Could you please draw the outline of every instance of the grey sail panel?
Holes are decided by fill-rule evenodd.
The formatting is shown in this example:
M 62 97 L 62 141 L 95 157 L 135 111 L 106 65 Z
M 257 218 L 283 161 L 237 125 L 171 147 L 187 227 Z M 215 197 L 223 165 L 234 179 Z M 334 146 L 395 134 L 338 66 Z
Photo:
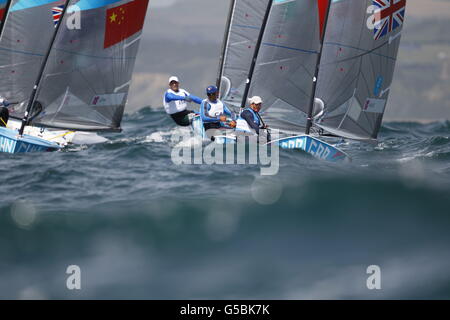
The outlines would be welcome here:
M 377 138 L 383 117 L 395 68 L 406 4 L 406 0 L 342 0 L 332 2 L 325 39 L 316 94 L 325 104 L 324 116 L 316 124 L 331 133 L 354 139 L 367 140 L 373 140 Z
M 70 28 L 64 27 L 71 18 L 70 10 L 63 20 L 63 27 L 57 35 L 44 71 L 35 101 L 42 105 L 43 111 L 32 123 L 49 127 L 88 131 L 119 130 L 127 98 L 149 0 L 118 1 L 110 0 L 73 0 L 70 4 L 75 4 L 80 11 L 81 21 L 81 28 Z
M 28 103 L 29 98 L 45 56 L 55 29 L 52 8 L 63 5 L 66 1 L 32 0 L 12 0 L 9 11 L 5 17 L 4 24 L 0 40 L 0 95 L 17 104 L 10 108 L 11 115 L 18 118 L 22 118 Z
M 230 26 L 226 43 L 223 65 L 221 72 L 222 77 L 221 88 L 221 92 L 223 101 L 232 106 L 240 107 L 242 101 L 246 83 L 250 70 L 251 63 L 255 53 L 256 46 L 268 5 L 271 0 L 236 0 L 234 6 L 231 17 Z
M 308 111 L 313 88 L 313 80 L 320 50 L 321 22 L 325 12 L 321 6 L 328 1 L 308 0 L 277 0 L 273 3 L 263 38 L 251 84 L 249 96 L 256 95 L 261 96 L 264 101 L 262 112 L 265 120 L 269 126 L 285 131 L 296 132 L 302 131 L 306 124 L 306 115 Z

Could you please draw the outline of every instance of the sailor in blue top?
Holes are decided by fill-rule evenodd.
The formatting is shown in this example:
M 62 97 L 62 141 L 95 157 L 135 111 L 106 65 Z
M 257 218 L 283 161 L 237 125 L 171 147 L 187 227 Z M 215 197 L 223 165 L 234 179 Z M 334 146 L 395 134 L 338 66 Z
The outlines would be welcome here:
M 183 89 L 179 88 L 179 81 L 178 77 L 172 76 L 169 80 L 169 88 L 164 95 L 164 99 L 163 103 L 166 113 L 170 115 L 173 120 L 180 126 L 189 126 L 191 122 L 190 114 L 194 113 L 193 111 L 187 110 L 188 103 L 193 102 L 197 104 L 201 104 L 202 100 Z
M 205 129 L 205 130 L 214 129 L 230 129 L 235 128 L 236 124 L 235 120 L 235 116 L 229 109 L 218 97 L 218 88 L 213 85 L 206 88 L 206 93 L 208 98 L 203 101 L 200 108 L 200 113 Z M 227 119 L 227 116 L 232 119 L 231 120 Z
M 8 101 L 2 97 L 0 95 L 0 127 L 6 127 L 9 119 L 9 110 L 6 108 L 10 105 Z
M 255 96 L 250 99 L 250 106 L 245 108 L 242 112 L 237 122 L 236 130 L 238 131 L 255 134 L 256 135 L 260 135 L 261 129 L 268 129 L 268 126 L 264 124 L 261 117 L 259 113 L 261 109 L 263 101 L 259 96 Z

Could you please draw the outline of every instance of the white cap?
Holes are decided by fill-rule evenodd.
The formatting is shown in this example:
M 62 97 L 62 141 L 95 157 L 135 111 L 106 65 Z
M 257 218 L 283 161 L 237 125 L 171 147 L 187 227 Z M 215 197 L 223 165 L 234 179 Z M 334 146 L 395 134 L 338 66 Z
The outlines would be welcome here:
M 179 77 L 173 76 L 169 78 L 169 84 L 174 81 L 175 81 L 179 83 L 179 79 L 177 78 Z
M 250 104 L 259 104 L 263 103 L 263 102 L 262 98 L 258 96 L 253 96 L 255 97 L 250 98 Z

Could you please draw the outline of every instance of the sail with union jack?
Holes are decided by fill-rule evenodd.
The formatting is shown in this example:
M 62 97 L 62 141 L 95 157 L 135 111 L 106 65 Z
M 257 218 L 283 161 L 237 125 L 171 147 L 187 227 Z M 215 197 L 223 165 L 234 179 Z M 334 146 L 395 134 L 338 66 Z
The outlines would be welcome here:
M 65 5 L 60 5 L 58 6 L 52 7 L 52 10 L 53 20 L 55 28 L 56 28 L 63 12 L 64 6 Z
M 406 0 L 373 0 L 373 5 L 379 9 L 375 13 L 375 20 L 374 39 L 376 40 L 380 39 L 389 33 L 393 31 L 403 24 L 405 15 Z
M 347 138 L 376 143 L 386 109 L 393 81 L 393 77 L 398 54 L 405 14 L 406 0 L 346 0 L 344 1 L 333 1 L 330 10 L 322 54 L 315 97 L 323 101 L 324 105 L 323 115 L 314 123 L 328 133 Z M 371 22 L 375 22 L 375 35 L 372 27 Z M 374 14 L 368 19 L 367 14 Z

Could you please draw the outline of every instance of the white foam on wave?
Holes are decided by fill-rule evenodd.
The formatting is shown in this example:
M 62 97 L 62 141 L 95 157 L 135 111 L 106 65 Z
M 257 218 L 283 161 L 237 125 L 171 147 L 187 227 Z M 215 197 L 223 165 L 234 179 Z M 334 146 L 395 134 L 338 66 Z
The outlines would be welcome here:
M 143 139 L 142 143 L 176 143 L 176 147 L 187 147 L 196 146 L 200 143 L 201 144 L 203 140 L 193 137 L 192 136 L 192 131 L 188 128 L 183 127 L 179 127 L 170 130 L 164 131 L 160 131 L 154 132 L 147 136 Z M 181 142 L 178 142 L 180 137 L 184 137 Z M 175 141 L 172 139 L 178 139 Z

